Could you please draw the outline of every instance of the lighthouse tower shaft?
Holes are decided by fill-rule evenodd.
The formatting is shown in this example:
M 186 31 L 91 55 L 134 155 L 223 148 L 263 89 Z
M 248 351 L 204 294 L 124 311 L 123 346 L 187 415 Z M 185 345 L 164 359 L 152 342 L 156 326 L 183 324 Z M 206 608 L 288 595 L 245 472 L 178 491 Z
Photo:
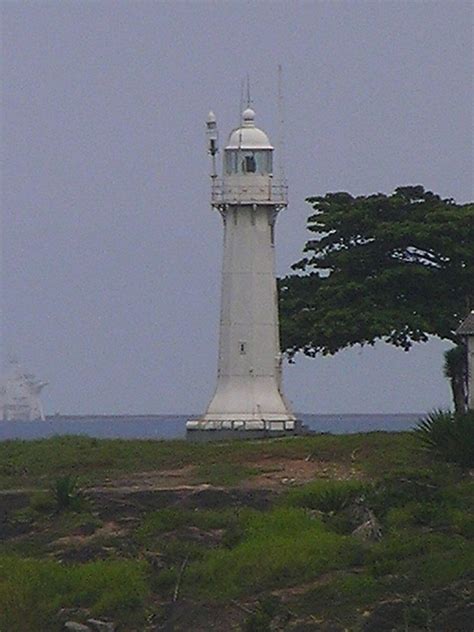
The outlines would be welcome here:
M 274 248 L 275 224 L 279 210 L 287 205 L 286 185 L 275 181 L 272 174 L 272 147 L 265 133 L 254 126 L 254 110 L 247 109 L 244 113 L 242 126 L 231 133 L 224 157 L 224 172 L 222 180 L 212 175 L 212 204 L 221 214 L 224 225 L 224 244 L 217 386 L 213 397 L 204 416 L 198 420 L 188 422 L 187 429 L 220 430 L 294 431 L 295 419 L 282 394 L 277 295 Z
M 258 429 L 269 428 L 276 424 L 267 422 L 289 422 L 294 420 L 282 396 L 281 389 L 277 294 L 274 272 L 274 251 L 273 240 L 276 209 L 270 204 L 242 205 L 228 205 L 222 212 L 225 230 L 219 353 L 217 389 L 204 418 L 208 421 L 224 422 L 228 421 L 243 422 L 246 427 Z M 274 428 L 285 429 L 280 423 Z

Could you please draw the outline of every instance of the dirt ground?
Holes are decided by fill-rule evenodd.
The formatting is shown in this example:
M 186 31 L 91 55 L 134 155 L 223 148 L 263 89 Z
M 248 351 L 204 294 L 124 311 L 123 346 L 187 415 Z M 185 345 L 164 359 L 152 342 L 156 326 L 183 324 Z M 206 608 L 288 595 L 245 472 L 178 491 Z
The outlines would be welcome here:
M 265 489 L 278 490 L 288 485 L 295 485 L 304 484 L 319 478 L 335 480 L 345 480 L 363 477 L 354 464 L 348 465 L 322 460 L 309 456 L 303 459 L 275 457 L 266 456 L 260 459 L 254 459 L 242 465 L 258 472 L 239 482 L 239 488 L 246 489 Z M 196 483 L 196 466 L 188 465 L 179 469 L 141 472 L 129 475 L 125 478 L 111 479 L 105 479 L 99 489 L 118 489 L 131 491 L 182 488 L 180 489 L 202 487 L 206 483 Z

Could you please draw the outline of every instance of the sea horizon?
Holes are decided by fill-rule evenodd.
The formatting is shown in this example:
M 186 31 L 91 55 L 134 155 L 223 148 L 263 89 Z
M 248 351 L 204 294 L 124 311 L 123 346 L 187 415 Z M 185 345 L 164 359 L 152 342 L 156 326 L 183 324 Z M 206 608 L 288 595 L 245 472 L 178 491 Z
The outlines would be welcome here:
M 100 438 L 149 439 L 161 440 L 182 439 L 186 438 L 186 421 L 191 418 L 198 418 L 199 414 L 104 414 L 64 415 L 56 414 L 46 416 L 45 420 L 25 421 L 20 420 L 8 421 L 0 421 L 0 441 L 17 439 L 28 440 L 47 438 L 52 436 L 81 435 Z M 367 432 L 400 432 L 412 430 L 424 413 L 321 413 L 317 414 L 297 413 L 296 416 L 312 431 L 317 433 L 348 434 Z

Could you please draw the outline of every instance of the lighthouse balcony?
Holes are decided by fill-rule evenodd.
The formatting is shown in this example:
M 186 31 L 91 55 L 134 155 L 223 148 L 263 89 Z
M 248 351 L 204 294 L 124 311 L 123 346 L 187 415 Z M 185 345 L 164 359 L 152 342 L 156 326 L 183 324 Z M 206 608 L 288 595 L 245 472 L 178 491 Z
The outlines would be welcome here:
M 245 205 L 249 204 L 264 205 L 271 205 L 280 208 L 286 207 L 288 203 L 288 193 L 286 183 L 282 180 L 277 180 L 267 176 L 254 176 L 249 178 L 247 175 L 227 178 L 214 178 L 212 183 L 211 196 L 211 202 L 214 207 L 219 208 L 226 205 Z

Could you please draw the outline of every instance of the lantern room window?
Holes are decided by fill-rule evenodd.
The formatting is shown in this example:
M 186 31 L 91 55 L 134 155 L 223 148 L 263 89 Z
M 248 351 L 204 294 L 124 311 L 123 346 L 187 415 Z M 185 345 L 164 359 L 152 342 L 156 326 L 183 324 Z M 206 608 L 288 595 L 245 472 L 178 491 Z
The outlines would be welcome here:
M 272 158 L 272 150 L 240 150 L 229 149 L 225 150 L 224 169 L 225 175 L 247 174 L 268 175 L 272 174 L 273 169 Z
M 242 162 L 242 171 L 245 173 L 255 173 L 256 171 L 256 163 L 255 156 L 253 155 L 245 155 Z

